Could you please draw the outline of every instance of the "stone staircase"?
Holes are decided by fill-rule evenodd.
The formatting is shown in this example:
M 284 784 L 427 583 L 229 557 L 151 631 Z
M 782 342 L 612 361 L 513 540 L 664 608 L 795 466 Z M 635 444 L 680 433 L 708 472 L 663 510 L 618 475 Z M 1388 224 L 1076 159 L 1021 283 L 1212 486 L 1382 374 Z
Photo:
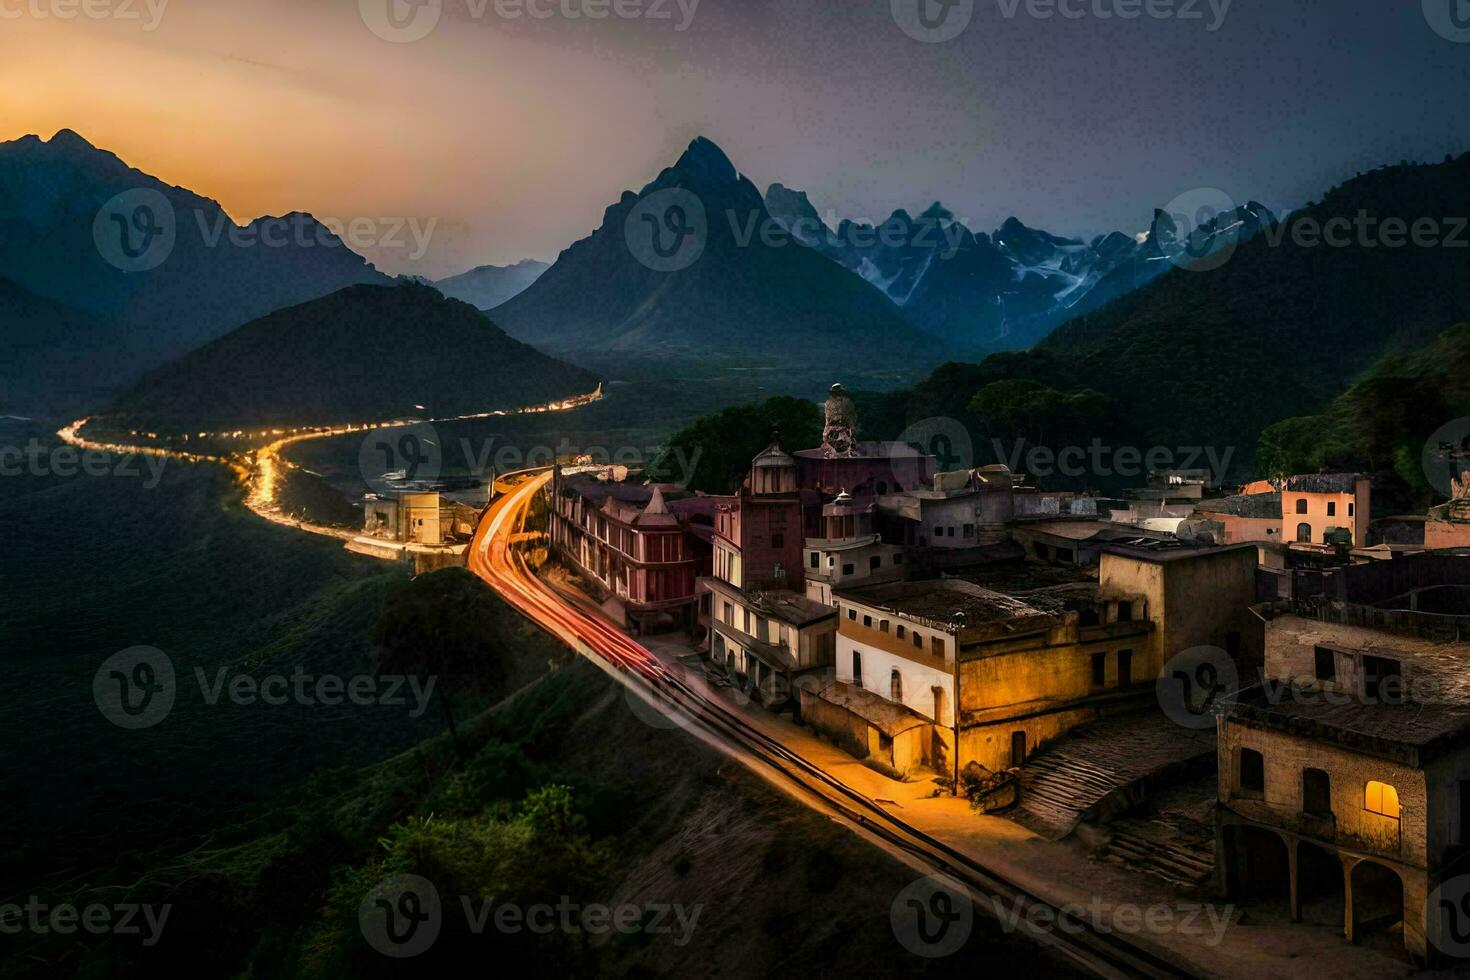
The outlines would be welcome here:
M 1086 725 L 1039 753 L 1021 769 L 1022 799 L 1012 818 L 1045 838 L 1059 839 L 1070 834 L 1084 817 L 1107 819 L 1146 798 L 1152 785 L 1208 764 L 1215 754 L 1215 731 L 1196 732 L 1181 728 L 1159 714 L 1145 713 L 1114 716 Z
M 1185 893 L 1194 894 L 1200 893 L 1213 875 L 1215 867 L 1213 840 L 1197 825 L 1183 825 L 1167 817 L 1146 819 L 1125 818 L 1110 825 L 1111 838 L 1098 854 L 1100 858 L 1151 874 L 1164 880 Z

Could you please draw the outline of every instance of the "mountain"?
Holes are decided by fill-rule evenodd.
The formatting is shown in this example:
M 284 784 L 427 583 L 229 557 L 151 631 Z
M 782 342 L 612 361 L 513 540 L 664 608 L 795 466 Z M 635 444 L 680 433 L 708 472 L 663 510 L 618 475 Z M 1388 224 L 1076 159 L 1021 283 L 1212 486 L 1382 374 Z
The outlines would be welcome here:
M 117 352 L 126 347 L 123 330 L 76 309 L 39 296 L 9 280 L 0 277 L 0 337 L 4 338 L 5 357 L 0 357 L 0 411 L 44 415 L 107 398 L 117 374 L 140 368 L 138 362 L 129 363 Z
M 433 284 L 447 297 L 460 300 L 481 309 L 488 310 L 500 305 L 523 292 L 551 267 L 543 262 L 528 259 L 507 267 L 485 265 L 456 276 L 437 281 Z
M 265 314 L 358 283 L 389 282 L 310 215 L 295 213 L 237 226 L 217 203 L 139 171 L 67 129 L 46 142 L 33 135 L 0 145 L 0 274 L 29 292 L 118 327 L 126 358 L 157 364 L 218 337 L 226 331 Z
M 126 426 L 146 425 L 168 433 L 246 425 L 298 425 L 352 423 L 416 416 L 447 417 L 528 406 L 593 391 L 599 379 L 584 370 L 560 362 L 506 336 L 486 315 L 425 285 L 357 286 L 255 320 L 148 376 L 108 412 Z
M 910 323 L 969 356 L 1031 347 L 1067 319 L 1095 309 L 1149 282 L 1170 267 L 1168 259 L 1189 244 L 1209 253 L 1213 236 L 1247 236 L 1260 228 L 1266 209 L 1253 203 L 1181 237 L 1171 217 L 1158 211 L 1148 234 L 1141 241 L 1117 231 L 1086 242 L 1032 229 L 1013 216 L 992 233 L 974 232 L 955 220 L 953 212 L 936 202 L 915 218 L 901 208 L 878 226 L 843 220 L 834 229 L 822 220 L 806 194 L 774 183 L 765 198 L 772 215 L 797 238 L 882 289 L 899 306 Z
M 493 312 L 509 334 L 544 349 L 578 358 L 595 352 L 669 359 L 719 357 L 769 365 L 773 359 L 839 370 L 923 368 L 943 360 L 940 343 L 909 325 L 884 293 L 813 249 L 769 233 L 778 228 L 758 190 L 714 143 L 702 138 L 694 141 L 678 162 L 637 193 L 628 192 L 606 211 L 602 225 L 590 236 L 570 246 L 534 285 Z
M 1464 215 L 1470 214 L 1470 154 L 1437 164 L 1401 164 L 1354 177 L 1280 222 L 1254 204 L 1188 236 L 1190 252 L 1205 259 L 1199 265 L 1154 262 L 1167 270 L 1136 290 L 1062 325 L 1030 352 L 994 354 L 979 364 L 948 364 L 914 390 L 872 406 L 873 422 L 891 425 L 900 416 L 954 415 L 984 434 L 1012 438 L 972 410 L 971 399 L 992 385 L 1026 379 L 1063 393 L 1095 388 L 1116 408 L 1109 419 L 1094 421 L 1092 434 L 1112 446 L 1233 449 L 1238 466 L 1248 466 L 1263 429 L 1282 419 L 1316 415 L 1386 355 L 1424 348 L 1445 330 L 1470 318 L 1470 275 L 1466 275 Z M 1392 218 L 1410 228 L 1427 220 L 1433 235 L 1416 246 L 1407 235 L 1391 235 L 1385 226 Z M 1172 222 L 1161 217 L 1153 231 L 1162 253 L 1174 248 Z

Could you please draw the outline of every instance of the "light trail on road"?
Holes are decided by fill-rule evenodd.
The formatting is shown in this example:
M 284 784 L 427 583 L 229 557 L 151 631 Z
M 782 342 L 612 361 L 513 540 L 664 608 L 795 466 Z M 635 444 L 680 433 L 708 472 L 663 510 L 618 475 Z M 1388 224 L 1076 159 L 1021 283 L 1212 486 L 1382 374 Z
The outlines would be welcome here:
M 536 575 L 512 540 L 521 531 L 534 498 L 553 479 L 550 470 L 521 474 L 521 483 L 487 508 L 468 552 L 468 567 L 519 611 L 575 651 L 614 673 L 623 684 L 661 709 L 684 713 L 697 731 L 746 764 L 758 763 L 776 771 L 809 807 L 835 815 L 860 834 L 911 863 L 963 883 L 975 896 L 1005 901 L 1018 911 L 1017 928 L 1096 975 L 1107 977 L 1187 977 L 1197 975 L 1191 969 L 1052 904 L 1009 881 L 966 854 L 898 819 L 879 805 L 749 723 L 722 701 L 705 696 L 676 677 L 654 654 L 606 620 L 571 606 Z M 1046 910 L 1057 928 L 1037 927 L 1030 910 Z

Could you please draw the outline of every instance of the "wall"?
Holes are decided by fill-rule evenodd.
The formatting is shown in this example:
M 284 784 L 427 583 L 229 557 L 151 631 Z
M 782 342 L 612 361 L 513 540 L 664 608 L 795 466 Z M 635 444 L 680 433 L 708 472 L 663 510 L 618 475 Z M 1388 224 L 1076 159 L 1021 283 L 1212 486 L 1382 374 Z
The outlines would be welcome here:
M 1248 727 L 1236 720 L 1223 720 L 1219 748 L 1219 800 L 1246 818 L 1314 837 L 1303 818 L 1302 771 L 1308 767 L 1328 772 L 1337 845 L 1394 860 L 1422 869 L 1427 865 L 1427 811 L 1428 790 L 1425 773 L 1391 761 L 1349 751 L 1320 739 Z M 1241 747 L 1260 751 L 1264 758 L 1265 784 L 1263 800 L 1244 797 L 1237 792 L 1238 754 Z M 1401 812 L 1397 823 L 1365 809 L 1365 790 L 1369 780 L 1384 782 L 1397 790 Z

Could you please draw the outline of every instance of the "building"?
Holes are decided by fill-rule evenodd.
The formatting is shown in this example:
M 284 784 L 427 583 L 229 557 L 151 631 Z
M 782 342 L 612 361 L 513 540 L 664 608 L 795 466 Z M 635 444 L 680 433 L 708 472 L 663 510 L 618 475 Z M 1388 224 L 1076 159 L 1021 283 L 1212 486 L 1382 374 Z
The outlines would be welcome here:
M 441 501 L 439 492 L 404 492 L 368 495 L 364 503 L 365 520 L 364 531 L 365 536 L 394 542 L 438 547 L 445 541 L 441 528 Z
M 904 549 L 896 545 L 885 544 L 875 530 L 875 507 L 871 504 L 863 506 L 844 493 L 822 508 L 821 536 L 807 539 L 804 549 L 803 566 L 806 594 L 809 599 L 830 606 L 834 605 L 833 590 L 861 585 L 884 584 L 903 580 L 907 567 Z
M 834 384 L 825 406 L 825 423 L 822 447 L 796 452 L 799 485 L 830 497 L 845 491 L 856 498 L 870 498 L 929 486 L 936 470 L 936 459 L 904 443 L 890 442 L 864 442 L 856 439 L 857 419 L 855 404 L 840 384 Z
M 816 494 L 800 489 L 797 460 L 774 442 L 753 460 L 749 476 L 736 496 L 715 499 L 711 574 L 699 580 L 701 624 L 708 628 L 709 656 L 767 704 L 797 704 L 791 695 L 799 677 L 831 668 L 836 611 L 804 595 L 804 563 L 808 513 L 815 514 Z
M 1243 494 L 1201 501 L 1195 506 L 1194 517 L 1219 524 L 1218 541 L 1223 544 L 1233 544 L 1247 542 L 1280 542 L 1282 538 L 1282 494 L 1279 490 L 1265 493 Z
M 1290 541 L 1302 544 L 1328 544 L 1330 532 L 1341 529 L 1350 532 L 1352 545 L 1366 545 L 1371 514 L 1371 480 L 1362 474 L 1319 474 L 1289 477 L 1281 488 L 1283 533 Z
M 696 581 L 708 570 L 710 554 L 708 540 L 715 506 L 712 498 L 693 496 L 677 491 L 613 481 L 594 473 L 566 475 L 557 470 L 551 487 L 550 541 L 552 549 L 577 569 L 599 600 L 613 599 L 629 624 L 642 633 L 673 627 L 693 630 L 697 614 Z
M 1470 847 L 1470 597 L 1470 555 L 1418 555 L 1337 570 L 1330 583 L 1332 596 L 1265 603 L 1255 610 L 1264 627 L 1264 683 L 1245 690 L 1220 722 L 1217 827 L 1217 871 L 1220 889 L 1230 898 L 1280 905 L 1291 918 L 1335 926 L 1351 942 L 1371 931 L 1394 929 L 1410 954 L 1421 960 L 1464 947 L 1445 933 L 1451 926 L 1434 894 L 1441 882 L 1461 876 Z

